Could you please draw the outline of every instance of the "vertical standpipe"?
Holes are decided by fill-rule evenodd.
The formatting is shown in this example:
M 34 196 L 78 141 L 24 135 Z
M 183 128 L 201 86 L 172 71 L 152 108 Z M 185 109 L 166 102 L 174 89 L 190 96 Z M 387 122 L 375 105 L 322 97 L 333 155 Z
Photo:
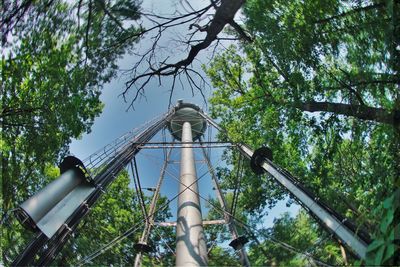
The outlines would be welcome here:
M 198 139 L 203 133 L 205 129 L 205 120 L 200 117 L 197 111 L 199 108 L 195 105 L 183 103 L 179 103 L 176 108 L 176 112 L 170 123 L 170 130 L 175 138 L 182 141 L 181 157 L 180 180 L 178 204 L 177 224 L 176 229 L 177 240 L 176 249 L 176 266 L 203 266 L 207 265 L 207 250 L 202 221 L 202 217 L 199 197 L 196 171 L 192 145 L 193 140 Z

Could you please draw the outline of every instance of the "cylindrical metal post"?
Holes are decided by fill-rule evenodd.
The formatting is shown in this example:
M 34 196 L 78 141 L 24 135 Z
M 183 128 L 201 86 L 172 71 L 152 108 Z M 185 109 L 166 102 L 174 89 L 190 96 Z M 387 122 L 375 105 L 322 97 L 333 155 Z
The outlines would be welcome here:
M 74 167 L 66 171 L 57 179 L 53 181 L 30 198 L 24 202 L 20 205 L 20 209 L 17 214 L 17 218 L 21 219 L 21 223 L 27 227 L 30 228 L 36 229 L 38 224 L 43 217 L 52 209 L 69 193 L 79 184 L 85 179 L 83 173 L 79 169 Z M 26 214 L 30 219 L 24 219 L 24 214 Z M 42 231 L 44 229 L 39 229 Z
M 178 212 L 176 232 L 177 233 L 176 256 L 176 266 L 203 266 L 207 265 L 207 250 L 202 222 L 202 217 L 200 203 L 198 195 L 198 186 L 196 180 L 196 172 L 193 151 L 189 144 L 184 144 L 181 150 L 181 162 L 180 183 L 178 203 Z M 184 122 L 182 129 L 182 142 L 193 142 L 191 124 L 188 122 Z

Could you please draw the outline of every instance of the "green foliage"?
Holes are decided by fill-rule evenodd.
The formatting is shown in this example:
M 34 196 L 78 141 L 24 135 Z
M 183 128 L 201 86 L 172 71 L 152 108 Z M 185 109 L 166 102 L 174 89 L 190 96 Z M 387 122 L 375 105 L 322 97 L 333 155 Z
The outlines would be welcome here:
M 241 266 L 238 260 L 229 252 L 230 248 L 229 249 L 225 249 L 219 246 L 214 246 L 216 247 L 213 247 L 208 255 L 208 266 Z
M 391 141 L 394 137 L 390 127 L 382 125 L 372 127 L 365 123 L 354 120 L 343 120 L 331 117 L 324 120 L 325 116 L 309 115 L 270 102 L 266 99 L 255 98 L 264 93 L 262 88 L 252 84 L 250 79 L 243 95 L 236 94 L 236 88 L 228 87 L 224 81 L 226 77 L 221 64 L 231 65 L 225 54 L 234 53 L 232 49 L 215 59 L 208 72 L 213 82 L 224 84 L 224 87 L 219 87 L 210 100 L 212 104 L 212 115 L 222 119 L 221 124 L 232 138 L 256 147 L 267 145 L 274 149 L 274 161 L 298 176 L 319 195 L 323 194 L 328 202 L 332 202 L 341 206 L 337 207 L 344 213 L 349 212 L 354 214 L 355 210 L 347 203 L 356 203 L 366 210 L 376 204 L 375 198 L 371 198 L 372 194 L 378 197 L 384 195 L 386 190 L 392 186 L 392 179 L 384 179 L 381 184 L 376 184 L 375 180 L 377 176 L 395 177 L 395 158 L 391 151 Z M 253 190 L 267 184 L 271 179 L 256 178 L 248 180 L 255 186 L 248 186 Z M 346 203 L 338 203 L 337 188 L 346 188 L 347 191 L 340 190 L 345 196 Z M 233 171 L 224 174 L 224 183 L 234 177 L 237 172 Z M 226 92 L 232 95 L 230 100 L 225 97 Z M 278 95 L 281 90 L 269 90 Z M 366 170 L 362 162 L 371 167 Z M 377 162 L 385 162 L 385 167 Z M 253 177 L 249 172 L 245 176 Z M 277 195 L 272 195 L 271 199 L 275 199 Z M 243 70 L 248 66 L 242 66 Z
M 100 5 L 101 1 L 79 1 L 78 6 L 58 0 L 56 1 L 25 1 L 26 10 L 19 19 L 11 17 L 12 30 L 6 36 L 2 36 L 4 51 L 1 61 L 1 105 L 0 109 L 1 135 L 1 187 L 2 191 L 1 208 L 2 217 L 57 176 L 53 166 L 68 153 L 68 145 L 72 138 L 79 138 L 82 133 L 89 132 L 94 120 L 101 112 L 103 105 L 99 99 L 102 86 L 116 74 L 117 60 L 135 44 L 135 34 L 137 30 L 130 22 L 134 19 L 138 19 L 138 4 L 134 1 L 108 1 Z M 18 250 L 22 244 L 26 244 L 30 234 L 21 233 L 22 229 L 13 226 L 2 228 L 1 245 L 3 249 L 2 264 L 8 264 L 12 259 L 12 251 Z M 117 26 L 119 20 L 130 24 L 125 30 Z M 12 10 L 5 10 L 4 16 L 13 16 Z M 114 16 L 112 8 L 116 8 Z M 22 3 L 17 2 L 15 7 Z
M 99 115 L 103 106 L 99 99 L 102 85 L 110 80 L 116 72 L 116 60 L 135 43 L 124 39 L 138 30 L 132 26 L 124 30 L 115 27 L 116 22 L 105 15 L 106 8 L 118 7 L 127 9 L 135 6 L 134 2 L 119 1 L 115 3 L 109 2 L 104 7 L 92 6 L 84 1 L 80 1 L 80 18 L 73 17 L 78 8 L 59 1 L 54 1 L 50 4 L 33 2 L 26 16 L 15 28 L 12 36 L 9 36 L 10 42 L 6 43 L 7 50 L 1 61 L 2 91 L 1 104 L 2 142 L 3 190 L 6 210 L 16 204 L 16 200 L 8 194 L 13 191 L 24 192 L 25 190 L 15 190 L 32 182 L 33 192 L 44 184 L 34 178 L 34 172 L 43 173 L 43 167 L 45 163 L 55 164 L 58 156 L 65 154 L 70 138 L 77 138 L 83 133 L 89 131 L 95 117 Z M 19 200 L 26 198 L 25 192 Z M 110 45 L 116 45 L 111 51 Z M 138 12 L 136 7 L 132 12 Z
M 398 51 L 394 51 L 392 34 L 398 29 L 398 12 L 390 12 L 399 9 L 399 2 L 317 1 L 276 1 L 252 0 L 246 2 L 244 10 L 244 27 L 252 38 L 253 42 L 240 44 L 240 48 L 232 46 L 214 58 L 211 64 L 204 68 L 216 89 L 210 99 L 212 116 L 221 120 L 220 125 L 227 130 L 229 136 L 233 141 L 246 143 L 255 148 L 266 145 L 272 149 L 275 162 L 299 178 L 303 184 L 336 210 L 356 222 L 358 227 L 375 234 L 376 241 L 370 252 L 380 263 L 395 262 L 394 256 L 399 248 L 393 245 L 393 230 L 398 223 L 399 216 L 391 216 L 400 212 L 395 204 L 392 209 L 383 208 L 381 203 L 393 194 L 399 185 L 400 133 L 398 116 L 400 109 L 400 101 L 398 93 L 399 70 Z M 248 179 L 248 191 L 241 198 L 242 204 L 257 199 L 247 211 L 264 212 L 267 203 L 272 203 L 283 196 L 268 177 Z M 232 180 L 238 167 L 231 170 L 221 170 L 220 175 L 225 189 L 232 189 Z M 341 262 L 337 245 L 328 244 L 323 248 L 335 258 L 326 260 L 332 263 Z M 228 162 L 237 162 L 234 155 L 225 153 Z M 269 186 L 261 190 L 265 195 L 256 191 L 269 181 Z M 257 261 L 258 254 L 253 260 L 259 264 L 266 264 L 263 259 Z M 386 30 L 394 25 L 393 32 Z M 219 139 L 227 139 L 222 134 Z
M 337 245 L 328 239 L 319 239 L 318 236 L 321 236 L 321 231 L 317 225 L 310 218 L 303 210 L 294 218 L 285 212 L 280 218 L 275 219 L 273 227 L 265 231 L 266 240 L 260 245 L 253 243 L 250 247 L 249 256 L 251 260 L 255 265 L 268 266 L 302 266 L 306 265 L 310 262 L 317 264 L 312 258 L 301 253 L 307 253 L 313 257 L 332 265 L 343 265 L 344 263 L 340 257 L 340 250 Z M 284 249 L 283 246 L 296 248 L 300 253 L 297 253 L 289 249 Z M 275 242 L 275 240 L 281 241 L 284 240 L 285 244 L 282 245 Z M 322 243 L 323 246 L 317 245 Z
M 372 243 L 368 246 L 367 255 L 367 260 L 364 262 L 368 265 L 394 265 L 398 259 L 398 255 L 394 254 L 399 250 L 399 244 L 395 242 L 400 239 L 400 224 L 395 218 L 399 216 L 400 196 L 400 189 L 397 189 L 392 195 L 385 200 L 375 212 L 379 213 L 378 215 L 381 219 L 380 223 L 379 228 L 375 234 L 375 238 Z

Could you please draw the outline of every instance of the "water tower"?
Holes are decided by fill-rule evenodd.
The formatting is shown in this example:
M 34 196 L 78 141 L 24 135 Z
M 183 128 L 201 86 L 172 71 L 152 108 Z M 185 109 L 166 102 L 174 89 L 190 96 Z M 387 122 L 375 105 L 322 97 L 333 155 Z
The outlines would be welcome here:
M 199 113 L 200 108 L 196 105 L 179 101 L 175 109 L 175 112 L 168 123 L 168 127 L 171 134 L 176 139 L 182 142 L 181 155 L 180 178 L 177 221 L 176 226 L 177 243 L 176 244 L 176 266 L 203 266 L 207 265 L 207 249 L 203 227 L 200 200 L 198 194 L 197 176 L 192 145 L 194 141 L 199 139 L 203 135 L 207 125 L 206 121 Z
M 180 146 L 180 169 L 176 228 L 176 266 L 207 266 L 207 249 L 203 225 L 207 224 L 222 223 L 227 225 L 232 236 L 230 244 L 238 253 L 243 266 L 250 266 L 244 246 L 248 240 L 246 236 L 239 236 L 236 229 L 236 224 L 248 227 L 227 210 L 224 195 L 215 176 L 211 163 L 204 150 L 202 137 L 207 129 L 211 127 L 227 134 L 223 129 L 196 105 L 179 101 L 176 105 L 166 112 L 133 131 L 119 138 L 109 145 L 96 152 L 87 159 L 82 161 L 72 156 L 65 158 L 61 166 L 61 176 L 22 204 L 16 212 L 16 217 L 26 227 L 37 232 L 36 236 L 13 262 L 13 266 L 40 265 L 49 265 L 99 198 L 104 193 L 120 172 L 135 160 L 136 156 L 160 130 L 167 129 Z M 260 148 L 254 151 L 244 144 L 229 142 L 230 146 L 246 158 L 254 172 L 261 175 L 267 173 L 274 179 L 328 231 L 361 258 L 365 258 L 369 238 L 357 229 L 351 223 L 320 200 L 295 177 L 272 162 L 272 151 L 265 147 Z M 203 148 L 203 155 L 213 181 L 218 200 L 223 212 L 223 219 L 218 222 L 203 222 L 198 189 L 196 167 L 193 151 L 193 147 Z M 147 214 L 144 219 L 146 223 L 141 239 L 135 246 L 138 252 L 135 261 L 135 266 L 140 266 L 142 254 L 152 250 L 147 243 L 151 227 L 154 222 L 155 207 L 160 191 L 164 172 L 168 161 L 168 156 L 164 162 L 159 180 Z M 177 144 L 176 143 L 161 142 L 160 147 Z M 258 239 L 254 234 L 250 234 L 249 238 Z M 208 142 L 210 146 L 217 142 Z M 146 213 L 143 201 L 142 208 Z

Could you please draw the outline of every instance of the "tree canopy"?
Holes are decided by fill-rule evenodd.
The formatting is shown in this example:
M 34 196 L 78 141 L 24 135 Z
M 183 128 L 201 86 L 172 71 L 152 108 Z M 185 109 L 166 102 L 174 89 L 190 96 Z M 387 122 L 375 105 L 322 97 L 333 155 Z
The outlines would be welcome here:
M 275 162 L 297 176 L 309 188 L 338 211 L 355 221 L 359 226 L 368 230 L 379 241 L 370 246 L 370 258 L 368 264 L 396 263 L 395 255 L 394 232 L 399 223 L 392 217 L 399 213 L 397 205 L 390 206 L 399 193 L 399 110 L 399 67 L 398 34 L 399 2 L 395 2 L 293 1 L 271 1 L 253 0 L 246 2 L 244 9 L 244 25 L 247 37 L 238 47 L 232 46 L 214 58 L 212 63 L 205 68 L 215 90 L 210 100 L 213 117 L 221 119 L 221 123 L 233 140 L 249 144 L 254 148 L 266 145 L 272 149 Z M 259 206 L 276 197 L 266 194 L 261 199 Z M 252 195 L 243 195 L 243 201 L 251 202 Z M 259 188 L 258 180 L 254 179 L 253 188 Z
M 118 59 L 135 48 L 137 41 L 151 32 L 152 46 L 142 52 L 134 51 L 139 60 L 132 67 L 132 77 L 126 84 L 124 96 L 135 87 L 134 101 L 141 95 L 152 78 L 172 77 L 171 94 L 182 76 L 186 78 L 190 89 L 202 93 L 207 79 L 192 65 L 200 52 L 223 41 L 240 41 L 215 54 L 210 64 L 203 68 L 215 89 L 210 100 L 212 116 L 218 119 L 232 141 L 245 143 L 254 148 L 268 146 L 273 152 L 275 162 L 299 178 L 303 184 L 336 210 L 356 223 L 357 227 L 371 233 L 373 240 L 369 247 L 367 260 L 361 264 L 380 265 L 399 264 L 400 172 L 400 4 L 399 0 L 371 1 L 307 1 L 229 0 L 213 1 L 201 8 L 195 8 L 187 1 L 182 1 L 185 12 L 167 16 L 143 12 L 139 7 L 140 2 L 125 0 L 81 0 L 76 3 L 59 0 L 37 1 L 3 1 L 1 23 L 3 54 L 1 61 L 1 120 L 2 191 L 1 206 L 2 224 L 2 264 L 8 265 L 32 236 L 8 218 L 12 209 L 59 175 L 57 164 L 68 152 L 68 145 L 72 139 L 89 132 L 94 120 L 101 112 L 103 105 L 99 99 L 103 85 L 115 77 Z M 258 223 L 277 202 L 287 198 L 286 194 L 268 175 L 256 177 L 237 154 L 227 150 L 223 156 L 229 166 L 216 170 L 229 204 L 240 221 L 258 228 L 259 237 L 251 239 L 248 256 L 254 265 L 356 264 L 356 259 L 343 246 L 332 239 L 302 210 L 294 218 L 286 214 L 275 220 L 273 228 L 261 229 Z M 104 243 L 127 230 L 134 223 L 140 221 L 139 204 L 133 201 L 135 194 L 130 190 L 128 173 L 124 171 L 110 187 L 108 193 L 96 207 L 67 244 L 56 260 L 57 265 L 73 265 Z M 163 58 L 159 42 L 165 31 L 178 25 L 189 25 L 188 37 L 181 42 L 187 50 L 183 58 Z M 139 238 L 133 234 L 128 242 L 119 244 L 86 264 L 100 265 L 107 264 L 132 265 L 134 260 L 132 244 Z M 219 227 L 209 227 L 208 232 L 210 265 L 235 265 L 235 255 L 215 242 L 226 242 L 227 238 Z M 172 229 L 164 229 L 150 238 L 159 248 L 152 257 L 144 257 L 143 265 L 172 265 L 174 256 L 166 251 L 174 244 Z M 137 20 L 144 16 L 154 24 L 146 29 Z M 237 186 L 238 172 L 242 176 L 237 200 L 232 193 Z M 220 218 L 221 214 L 212 208 L 207 216 L 211 219 Z M 164 210 L 159 219 L 164 220 L 171 216 Z M 239 227 L 240 234 L 249 234 L 247 230 Z M 225 141 L 226 134 L 218 137 Z M 167 200 L 161 198 L 159 205 Z
M 1 63 L 1 79 L 2 77 L 0 118 L 1 124 L 1 156 L 2 187 L 1 210 L 2 220 L 19 204 L 40 189 L 53 178 L 48 172 L 68 153 L 68 146 L 72 138 L 77 138 L 83 133 L 88 133 L 96 116 L 100 115 L 103 105 L 99 99 L 102 86 L 115 76 L 117 67 L 117 60 L 135 44 L 135 40 L 123 41 L 124 35 L 136 32 L 137 28 L 133 26 L 123 29 L 114 26 L 120 21 L 128 22 L 139 18 L 137 4 L 132 1 L 114 1 L 105 3 L 101 1 L 80 1 L 76 4 L 59 1 L 4 1 L 2 11 L 2 43 L 4 48 Z M 25 241 L 17 238 L 21 235 L 21 229 L 2 227 L 3 263 L 8 263 L 12 260 L 8 255 L 10 247 Z M 110 49 L 111 44 L 117 46 Z

